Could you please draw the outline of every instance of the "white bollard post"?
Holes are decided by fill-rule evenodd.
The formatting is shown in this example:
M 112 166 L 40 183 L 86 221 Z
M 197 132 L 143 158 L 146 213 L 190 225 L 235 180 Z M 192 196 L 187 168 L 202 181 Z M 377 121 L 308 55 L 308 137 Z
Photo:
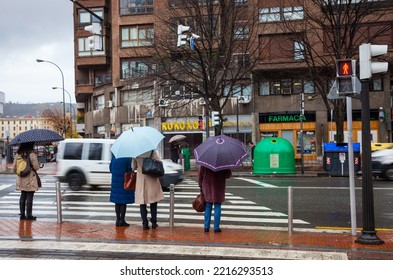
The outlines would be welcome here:
M 174 227 L 174 192 L 175 188 L 174 184 L 170 184 L 170 201 L 169 221 L 169 225 L 170 227 Z
M 291 186 L 289 186 L 288 189 L 288 234 L 291 235 L 292 235 L 293 231 L 293 190 Z
M 57 221 L 58 223 L 62 223 L 62 214 L 61 197 L 61 191 L 60 182 L 56 182 L 56 192 L 57 210 Z

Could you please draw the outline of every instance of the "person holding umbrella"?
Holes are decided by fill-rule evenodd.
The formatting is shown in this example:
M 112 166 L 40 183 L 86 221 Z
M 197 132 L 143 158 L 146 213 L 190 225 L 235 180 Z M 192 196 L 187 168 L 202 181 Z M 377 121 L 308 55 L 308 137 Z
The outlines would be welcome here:
M 229 169 L 220 170 L 215 172 L 203 166 L 199 168 L 198 178 L 198 182 L 202 193 L 204 194 L 206 203 L 204 215 L 204 232 L 209 232 L 211 220 L 211 215 L 213 206 L 214 204 L 214 232 L 221 232 L 220 226 L 221 214 L 221 206 L 225 199 L 226 179 L 230 178 L 232 174 L 231 170 Z
M 113 156 L 109 168 L 112 175 L 111 181 L 110 202 L 115 203 L 116 223 L 116 227 L 128 227 L 129 225 L 125 220 L 127 204 L 133 204 L 135 200 L 133 190 L 124 190 L 124 176 L 126 172 L 132 171 L 131 165 L 132 159 L 124 157 L 125 158 L 117 158 Z
M 29 157 L 31 168 L 33 169 L 26 177 L 20 177 L 17 173 L 16 182 L 16 190 L 21 192 L 19 203 L 20 211 L 20 220 L 36 220 L 36 218 L 32 213 L 33 203 L 33 199 L 35 192 L 39 190 L 40 185 L 38 175 L 35 171 L 39 170 L 40 166 L 37 155 L 34 150 L 34 142 L 27 142 L 21 144 L 18 149 L 13 164 L 13 170 L 15 174 L 16 172 L 18 159 L 22 158 Z
M 158 227 L 157 220 L 157 211 L 158 201 L 164 199 L 164 197 L 161 185 L 159 179 L 142 173 L 142 167 L 144 158 L 150 157 L 154 160 L 161 161 L 160 157 L 155 150 L 153 151 L 149 151 L 134 158 L 132 162 L 132 166 L 133 170 L 137 170 L 137 176 L 135 194 L 135 203 L 140 204 L 140 213 L 142 221 L 143 229 L 145 230 L 150 229 L 147 216 L 148 212 L 147 208 L 147 204 L 150 204 L 151 217 L 152 229 L 156 229 Z
M 172 141 L 174 142 L 171 142 L 170 150 L 171 158 L 172 162 L 177 163 L 178 163 L 180 151 L 180 146 L 177 141 Z

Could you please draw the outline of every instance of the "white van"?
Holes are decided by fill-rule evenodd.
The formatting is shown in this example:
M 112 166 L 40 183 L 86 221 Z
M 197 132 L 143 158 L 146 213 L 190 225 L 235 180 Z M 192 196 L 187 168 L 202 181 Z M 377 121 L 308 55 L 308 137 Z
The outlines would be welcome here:
M 112 157 L 110 149 L 115 140 L 111 139 L 79 138 L 81 139 L 66 139 L 59 142 L 57 154 L 57 176 L 60 182 L 68 183 L 72 190 L 78 190 L 84 185 L 96 186 L 101 185 L 111 185 L 111 175 L 109 167 Z M 183 166 L 164 159 L 163 163 L 165 171 L 165 175 L 159 179 L 163 188 L 169 187 L 170 184 L 177 184 L 183 180 Z

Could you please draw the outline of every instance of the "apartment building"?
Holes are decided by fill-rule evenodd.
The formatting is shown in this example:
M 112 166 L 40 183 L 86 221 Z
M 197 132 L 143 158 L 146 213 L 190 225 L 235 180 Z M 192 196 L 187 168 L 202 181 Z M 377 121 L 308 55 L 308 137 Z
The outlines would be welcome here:
M 142 0 L 80 0 L 81 6 L 74 4 L 76 98 L 79 112 L 84 114 L 85 137 L 113 137 L 133 126 L 149 125 L 157 128 L 167 137 L 162 147 L 165 157 L 169 156 L 167 141 L 174 134 L 185 134 L 191 149 L 201 143 L 207 132 L 198 128 L 198 116 L 209 114 L 204 107 L 206 101 L 173 85 L 167 86 L 145 78 L 152 69 L 137 58 L 152 56 L 149 43 L 153 33 L 158 32 L 160 23 L 157 14 L 167 8 L 166 1 Z M 300 135 L 303 135 L 303 147 L 306 161 L 313 161 L 322 155 L 323 142 L 335 141 L 336 126 L 332 110 L 327 109 L 326 98 L 321 98 L 321 90 L 326 96 L 332 84 L 322 87 L 317 85 L 307 57 L 306 47 L 312 46 L 313 52 L 319 54 L 318 63 L 322 74 L 334 80 L 334 60 L 330 59 L 329 67 L 322 64 L 331 54 L 331 46 L 327 43 L 330 34 L 325 30 L 314 30 L 309 20 L 311 14 L 324 17 L 324 1 L 298 0 L 232 0 L 238 4 L 251 7 L 258 10 L 258 29 L 250 35 L 258 37 L 258 60 L 243 90 L 245 99 L 231 98 L 224 109 L 223 133 L 247 141 L 257 142 L 265 137 L 276 136 L 283 137 L 291 142 L 300 157 Z M 390 61 L 388 72 L 375 75 L 370 82 L 371 135 L 374 142 L 392 142 L 391 120 L 392 108 L 391 56 L 387 56 Z M 361 26 L 364 37 L 357 40 L 367 42 L 368 38 L 379 26 L 384 26 L 384 36 L 373 38 L 373 44 L 387 44 L 391 53 L 393 45 L 393 13 L 387 13 L 375 19 L 371 18 Z M 92 34 L 83 28 L 97 21 L 102 27 L 103 49 L 99 50 L 90 50 L 88 37 Z M 353 142 L 361 142 L 361 105 L 358 98 L 353 98 Z M 375 9 L 375 13 L 392 9 L 391 1 L 377 1 L 384 3 L 383 9 Z M 162 97 L 168 92 L 178 106 L 168 105 Z M 173 10 L 186 2 L 181 0 L 169 0 Z M 344 142 L 347 138 L 346 125 L 344 121 Z M 380 120 L 381 107 L 386 118 Z M 315 2 L 321 2 L 323 6 L 318 6 Z M 353 56 L 357 58 L 358 54 L 354 51 Z M 170 39 L 175 41 L 176 34 Z

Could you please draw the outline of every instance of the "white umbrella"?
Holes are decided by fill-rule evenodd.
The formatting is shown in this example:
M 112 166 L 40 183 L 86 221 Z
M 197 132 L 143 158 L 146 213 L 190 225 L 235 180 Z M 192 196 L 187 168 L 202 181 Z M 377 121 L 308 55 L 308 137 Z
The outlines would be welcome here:
M 180 141 L 186 139 L 186 136 L 184 135 L 176 135 L 170 138 L 169 143 L 171 143 L 175 141 Z
M 158 145 L 164 137 L 158 130 L 153 127 L 146 126 L 142 127 L 136 127 L 126 131 L 121 134 L 115 141 L 111 148 L 111 151 L 116 158 L 129 157 L 136 157 L 149 151 L 156 149 Z

